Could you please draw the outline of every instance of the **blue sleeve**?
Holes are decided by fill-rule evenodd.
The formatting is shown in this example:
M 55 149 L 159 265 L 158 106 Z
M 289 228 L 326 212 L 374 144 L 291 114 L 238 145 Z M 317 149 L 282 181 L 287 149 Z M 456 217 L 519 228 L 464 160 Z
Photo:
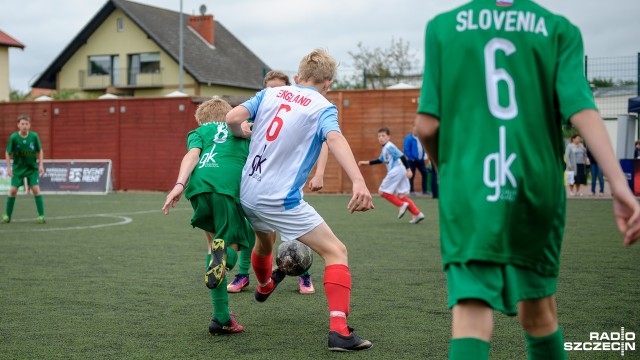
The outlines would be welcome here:
M 414 157 L 412 156 L 413 150 L 413 139 L 411 135 L 410 135 L 406 137 L 405 137 L 403 149 L 404 150 L 404 154 L 406 155 L 408 159 L 412 159 Z
M 384 147 L 380 154 L 378 158 L 378 160 L 384 163 L 385 162 L 384 155 Z
M 389 150 L 395 161 L 395 159 L 397 159 L 401 158 L 403 155 L 403 153 L 399 151 L 399 149 L 394 145 L 389 147 Z
M 337 108 L 334 106 L 330 106 L 325 110 L 321 113 L 318 122 L 318 127 L 317 134 L 319 135 L 322 142 L 326 141 L 326 136 L 330 131 L 334 131 L 341 132 L 339 126 L 337 112 Z
M 249 111 L 250 115 L 250 120 L 254 120 L 255 116 L 262 101 L 264 97 L 264 94 L 267 89 L 264 89 L 258 92 L 257 92 L 255 96 L 254 96 L 240 105 L 244 107 Z

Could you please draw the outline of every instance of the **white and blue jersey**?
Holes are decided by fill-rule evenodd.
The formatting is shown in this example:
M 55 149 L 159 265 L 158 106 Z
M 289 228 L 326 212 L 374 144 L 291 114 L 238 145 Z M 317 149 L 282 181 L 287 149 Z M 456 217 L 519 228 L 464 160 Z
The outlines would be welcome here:
M 406 169 L 400 159 L 404 154 L 391 142 L 389 141 L 383 145 L 381 153 L 378 160 L 385 163 L 388 171 L 378 190 L 380 192 L 392 194 L 408 194 L 410 190 L 410 184 L 406 174 Z
M 320 153 L 322 144 L 330 131 L 340 131 L 339 127 L 336 107 L 314 88 L 295 85 L 264 89 L 242 104 L 250 113 L 250 120 L 254 121 L 248 157 L 242 175 L 240 198 L 243 206 L 253 209 L 292 209 L 304 202 L 302 189 Z
M 386 165 L 388 172 L 391 172 L 394 168 L 399 166 L 402 171 L 405 171 L 405 168 L 400 159 L 404 154 L 390 141 L 386 142 L 382 147 L 381 153 L 378 160 L 382 162 Z

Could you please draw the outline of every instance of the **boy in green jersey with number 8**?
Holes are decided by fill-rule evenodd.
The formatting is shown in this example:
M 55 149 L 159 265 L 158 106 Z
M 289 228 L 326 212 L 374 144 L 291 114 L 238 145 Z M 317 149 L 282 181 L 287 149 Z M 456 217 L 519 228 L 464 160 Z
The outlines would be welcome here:
M 196 111 L 196 117 L 199 127 L 187 134 L 187 153 L 183 158 L 176 183 L 166 198 L 162 209 L 165 214 L 169 213 L 171 207 L 175 207 L 183 192 L 193 207 L 194 213 L 191 219 L 191 225 L 204 230 L 208 246 L 206 265 L 205 284 L 210 290 L 214 310 L 208 332 L 214 335 L 238 333 L 244 329 L 231 315 L 228 305 L 227 280 L 226 274 L 237 262 L 237 250 L 250 251 L 255 243 L 254 233 L 245 217 L 239 201 L 240 176 L 248 154 L 249 139 L 235 137 L 228 130 L 224 119 L 231 106 L 223 99 L 215 98 L 201 104 Z

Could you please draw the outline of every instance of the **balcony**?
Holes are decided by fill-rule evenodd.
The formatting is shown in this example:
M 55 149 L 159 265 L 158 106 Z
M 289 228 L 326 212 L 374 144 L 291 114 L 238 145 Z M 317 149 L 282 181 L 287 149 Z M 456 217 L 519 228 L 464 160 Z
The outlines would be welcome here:
M 127 68 L 113 68 L 113 73 L 100 75 L 89 75 L 86 70 L 79 70 L 78 81 L 79 88 L 83 90 L 104 90 L 110 87 L 117 89 L 131 89 L 160 88 L 163 86 L 162 73 L 162 69 L 152 73 L 141 73 L 135 69 Z

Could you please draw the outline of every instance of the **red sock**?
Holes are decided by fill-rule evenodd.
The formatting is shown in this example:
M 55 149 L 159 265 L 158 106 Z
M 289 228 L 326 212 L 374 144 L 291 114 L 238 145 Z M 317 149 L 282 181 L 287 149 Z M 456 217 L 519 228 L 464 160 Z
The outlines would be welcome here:
M 341 264 L 333 264 L 325 267 L 324 280 L 325 293 L 327 298 L 330 315 L 330 331 L 334 331 L 339 333 L 344 336 L 348 336 L 350 333 L 347 326 L 347 317 L 349 314 L 351 286 L 351 275 L 348 266 Z
M 417 215 L 421 212 L 420 211 L 415 205 L 415 203 L 408 197 L 406 196 L 402 198 L 398 198 L 403 202 L 405 202 L 409 204 L 408 209 L 413 216 Z
M 402 206 L 403 205 L 403 201 L 396 197 L 395 195 L 383 192 L 381 195 L 384 198 L 391 203 L 398 207 Z
M 269 282 L 269 284 L 264 288 L 267 288 L 274 285 L 269 281 L 271 277 L 273 257 L 273 255 L 271 254 L 264 256 L 259 255 L 252 251 L 251 257 L 251 261 L 254 272 L 259 284 L 263 284 Z M 259 285 L 258 290 L 262 287 Z

